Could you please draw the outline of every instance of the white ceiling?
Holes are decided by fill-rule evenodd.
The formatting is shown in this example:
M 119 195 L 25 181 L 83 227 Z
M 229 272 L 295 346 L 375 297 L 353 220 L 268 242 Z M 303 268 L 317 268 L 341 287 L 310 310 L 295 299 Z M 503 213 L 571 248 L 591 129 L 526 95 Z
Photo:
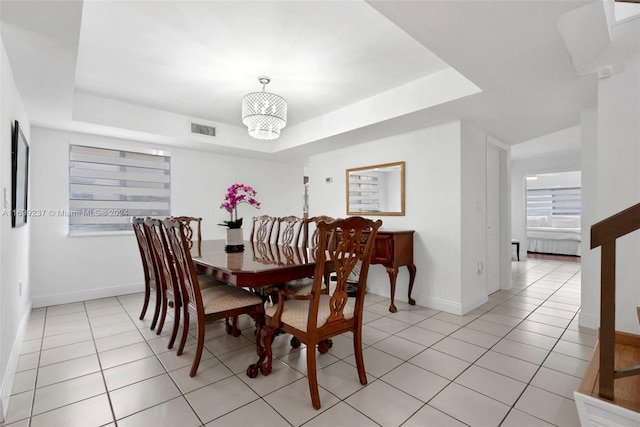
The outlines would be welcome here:
M 76 90 L 147 105 L 159 109 L 240 126 L 240 101 L 246 93 L 260 90 L 258 75 L 269 75 L 272 79 L 266 90 L 275 92 L 287 99 L 290 106 L 289 126 L 308 120 L 446 68 L 446 64 L 364 2 L 240 2 L 205 1 L 189 2 L 84 2 L 75 83 Z
M 556 25 L 557 18 L 594 0 L 522 1 L 518 0 L 392 1 L 97 1 L 35 2 L 24 0 L 1 2 L 2 36 L 31 124 L 251 155 L 302 157 L 321 150 L 458 119 L 467 121 L 506 143 L 514 144 L 578 124 L 581 109 L 596 102 L 595 75 L 578 75 Z M 247 136 L 240 119 L 240 100 L 244 94 L 261 89 L 256 77 L 269 74 L 273 82 L 266 89 L 285 97 L 289 105 L 289 123 L 276 143 L 256 141 Z M 181 116 L 217 126 L 218 138 L 207 142 L 172 128 Z

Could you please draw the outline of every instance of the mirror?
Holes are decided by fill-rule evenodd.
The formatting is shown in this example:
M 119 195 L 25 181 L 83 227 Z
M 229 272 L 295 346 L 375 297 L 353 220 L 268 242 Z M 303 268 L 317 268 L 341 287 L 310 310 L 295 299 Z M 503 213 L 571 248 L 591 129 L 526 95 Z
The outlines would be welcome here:
M 405 205 L 404 170 L 405 162 L 390 163 L 349 169 L 346 170 L 346 189 L 347 215 L 366 215 L 387 216 L 394 215 L 401 216 L 405 215 Z

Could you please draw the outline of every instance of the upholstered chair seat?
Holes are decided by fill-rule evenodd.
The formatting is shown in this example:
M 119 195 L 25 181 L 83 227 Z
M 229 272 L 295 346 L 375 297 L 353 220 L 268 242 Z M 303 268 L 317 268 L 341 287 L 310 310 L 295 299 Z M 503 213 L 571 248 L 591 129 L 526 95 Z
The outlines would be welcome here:
M 215 286 L 201 290 L 204 310 L 204 315 L 208 314 L 237 309 L 263 303 L 262 299 L 256 294 L 234 286 L 226 285 L 224 286 Z
M 287 301 L 284 307 L 281 317 L 281 322 L 291 326 L 296 329 L 302 331 L 307 332 L 307 326 L 309 314 L 309 310 L 310 300 L 292 300 Z M 325 325 L 331 313 L 330 306 L 330 295 L 323 294 L 318 297 L 320 301 L 317 318 L 317 327 L 319 328 Z M 346 320 L 354 318 L 355 308 L 353 304 L 350 300 L 345 306 L 342 314 Z M 277 304 L 266 308 L 265 315 L 271 317 L 275 316 L 277 308 Z

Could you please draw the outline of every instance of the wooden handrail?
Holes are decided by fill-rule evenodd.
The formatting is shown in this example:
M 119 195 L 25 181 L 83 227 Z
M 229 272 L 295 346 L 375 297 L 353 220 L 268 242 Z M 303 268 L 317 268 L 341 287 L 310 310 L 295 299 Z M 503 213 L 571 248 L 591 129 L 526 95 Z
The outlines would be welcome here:
M 616 240 L 621 237 L 640 228 L 640 203 L 639 203 L 591 226 L 591 249 L 601 246 L 601 296 L 600 319 L 600 333 L 599 337 L 600 345 L 599 394 L 602 398 L 614 400 L 614 379 L 627 376 L 640 374 L 640 366 L 627 368 L 615 371 L 615 300 Z
M 595 224 L 591 228 L 591 250 L 608 242 L 614 242 L 616 239 L 640 228 L 640 203 L 607 218 Z

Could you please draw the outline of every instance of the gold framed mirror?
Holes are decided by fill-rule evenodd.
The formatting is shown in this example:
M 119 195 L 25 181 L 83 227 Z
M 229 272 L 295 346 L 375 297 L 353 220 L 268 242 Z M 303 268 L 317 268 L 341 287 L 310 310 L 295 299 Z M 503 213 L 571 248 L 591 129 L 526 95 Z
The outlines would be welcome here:
M 405 162 L 390 163 L 347 169 L 346 174 L 346 197 L 347 215 L 404 216 L 405 212 Z

